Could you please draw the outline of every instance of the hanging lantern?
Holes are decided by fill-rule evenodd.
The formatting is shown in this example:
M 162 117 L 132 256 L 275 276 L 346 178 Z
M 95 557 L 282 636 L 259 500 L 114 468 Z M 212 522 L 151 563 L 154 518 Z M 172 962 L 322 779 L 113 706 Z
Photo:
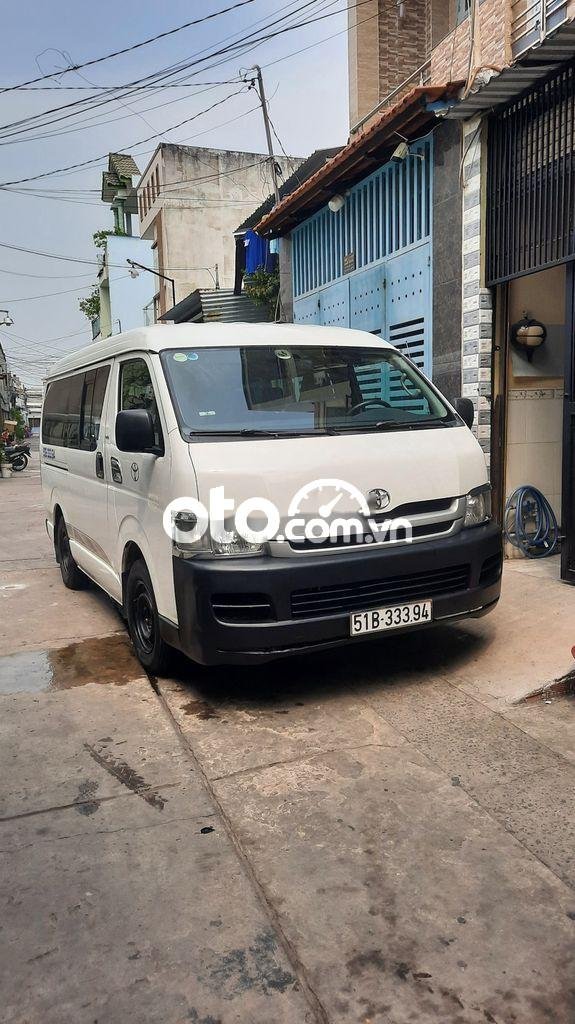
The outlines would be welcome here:
M 534 351 L 544 343 L 547 335 L 547 330 L 544 324 L 532 318 L 525 311 L 523 319 L 512 325 L 510 332 L 510 339 L 516 350 L 521 352 L 531 363 Z

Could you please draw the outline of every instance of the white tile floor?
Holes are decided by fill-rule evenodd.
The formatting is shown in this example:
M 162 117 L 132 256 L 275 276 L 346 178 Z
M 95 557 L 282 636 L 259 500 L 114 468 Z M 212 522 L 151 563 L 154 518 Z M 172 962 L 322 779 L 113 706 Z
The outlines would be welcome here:
M 504 564 L 505 572 L 521 572 L 531 576 L 553 580 L 560 580 L 560 554 L 556 554 L 546 558 L 530 559 L 524 557 L 507 559 Z

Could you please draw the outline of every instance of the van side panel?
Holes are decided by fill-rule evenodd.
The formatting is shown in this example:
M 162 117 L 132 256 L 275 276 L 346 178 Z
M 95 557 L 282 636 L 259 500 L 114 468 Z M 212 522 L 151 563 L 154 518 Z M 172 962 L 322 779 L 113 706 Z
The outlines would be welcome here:
M 173 623 L 177 622 L 172 565 L 172 543 L 162 526 L 164 510 L 171 499 L 173 488 L 169 428 L 162 391 L 162 382 L 156 373 L 153 361 L 148 354 L 135 352 L 117 358 L 113 370 L 106 430 L 107 435 L 106 460 L 110 476 L 108 489 L 109 499 L 109 530 L 113 545 L 113 561 L 117 571 L 121 574 L 126 547 L 130 542 L 136 544 L 141 551 L 151 577 L 159 614 Z M 115 415 L 122 407 L 122 398 L 124 394 L 124 407 L 137 407 L 143 392 L 149 401 L 149 388 L 153 389 L 163 447 L 163 454 L 120 452 L 115 442 Z M 123 387 L 123 374 L 127 375 L 136 364 L 149 375 L 147 389 L 138 383 L 138 372 L 132 374 L 131 385 Z
M 112 563 L 113 550 L 108 529 L 108 494 L 104 452 L 104 426 L 112 364 L 110 362 L 49 383 L 42 420 L 41 459 L 42 476 L 47 514 L 53 530 L 55 507 L 60 507 L 66 523 L 73 557 L 85 573 L 117 600 L 121 595 L 120 578 Z

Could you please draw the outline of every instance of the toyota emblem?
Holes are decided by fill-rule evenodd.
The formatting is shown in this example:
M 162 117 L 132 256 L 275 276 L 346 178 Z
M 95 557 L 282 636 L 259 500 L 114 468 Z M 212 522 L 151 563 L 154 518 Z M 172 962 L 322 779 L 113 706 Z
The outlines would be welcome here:
M 371 512 L 377 512 L 382 511 L 385 509 L 391 504 L 391 497 L 388 491 L 382 488 L 374 488 L 368 492 L 367 497 L 368 506 Z
M 139 467 L 137 463 L 133 462 L 131 465 L 131 473 L 132 479 L 136 482 L 138 481 L 139 477 Z

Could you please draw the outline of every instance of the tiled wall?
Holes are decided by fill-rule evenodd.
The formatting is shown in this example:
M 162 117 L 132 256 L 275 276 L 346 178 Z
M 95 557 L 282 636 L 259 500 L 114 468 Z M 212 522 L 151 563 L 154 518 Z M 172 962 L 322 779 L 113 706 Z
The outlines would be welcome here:
M 482 183 L 485 175 L 485 153 L 481 143 L 485 126 L 478 117 L 463 124 L 463 211 L 462 354 L 462 395 L 472 399 L 475 409 L 475 423 L 473 429 L 485 454 L 488 467 L 490 463 L 490 432 L 491 358 L 493 325 L 492 296 L 490 290 L 483 286 L 482 256 L 483 240 L 483 212 L 481 202 Z
M 563 389 L 557 388 L 524 389 L 510 389 L 508 396 L 506 491 L 506 498 L 520 485 L 531 484 L 543 492 L 549 501 L 559 521 L 561 509 L 562 435 L 563 409 Z

